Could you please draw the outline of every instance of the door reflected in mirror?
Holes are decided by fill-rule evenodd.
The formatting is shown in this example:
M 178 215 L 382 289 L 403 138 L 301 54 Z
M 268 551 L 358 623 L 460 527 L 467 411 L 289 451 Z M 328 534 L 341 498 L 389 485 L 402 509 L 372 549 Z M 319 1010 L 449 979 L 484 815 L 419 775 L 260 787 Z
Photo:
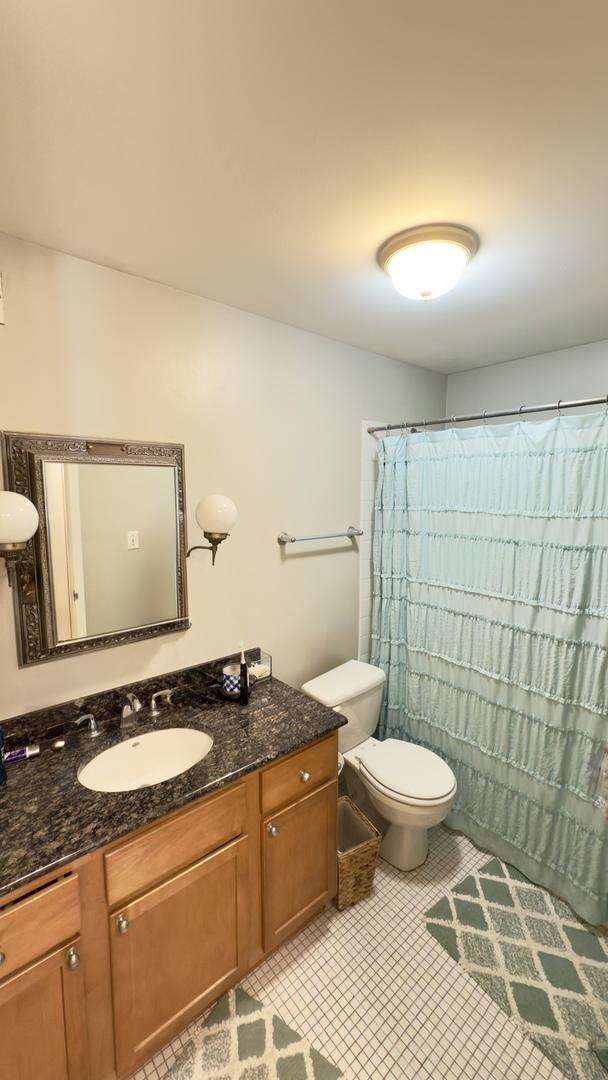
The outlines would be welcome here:
M 109 464 L 93 461 L 74 463 L 47 460 L 42 464 L 51 570 L 51 586 L 55 640 L 59 643 L 108 634 L 174 620 L 179 614 L 177 559 L 179 544 L 176 471 L 173 467 L 149 464 Z

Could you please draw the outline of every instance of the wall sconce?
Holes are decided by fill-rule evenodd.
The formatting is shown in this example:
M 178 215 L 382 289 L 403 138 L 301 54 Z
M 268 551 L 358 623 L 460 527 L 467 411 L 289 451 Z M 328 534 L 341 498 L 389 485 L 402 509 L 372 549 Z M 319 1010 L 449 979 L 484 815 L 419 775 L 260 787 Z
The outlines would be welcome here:
M 225 495 L 213 494 L 207 496 L 199 502 L 194 513 L 198 524 L 203 531 L 204 537 L 210 542 L 209 546 L 203 545 L 197 545 L 188 549 L 187 558 L 194 550 L 210 550 L 212 554 L 212 565 L 214 565 L 218 546 L 229 534 L 238 517 L 238 511 L 233 501 Z
M 39 514 L 33 503 L 24 496 L 15 492 L 2 490 L 0 494 L 0 558 L 4 558 L 7 566 L 9 585 L 11 585 L 11 569 L 17 569 L 23 552 L 27 547 L 28 542 L 35 533 L 39 524 Z

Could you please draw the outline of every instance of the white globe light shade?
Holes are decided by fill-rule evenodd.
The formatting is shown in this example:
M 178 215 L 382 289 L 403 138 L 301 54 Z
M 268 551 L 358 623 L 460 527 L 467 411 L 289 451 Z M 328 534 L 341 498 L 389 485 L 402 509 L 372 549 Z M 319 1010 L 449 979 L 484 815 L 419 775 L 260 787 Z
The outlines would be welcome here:
M 39 524 L 39 516 L 36 508 L 31 501 L 22 495 L 11 491 L 0 491 L 0 545 L 25 543 L 35 534 Z
M 195 512 L 196 519 L 203 532 L 218 534 L 228 534 L 238 519 L 238 512 L 234 503 L 229 497 L 219 494 L 211 494 L 202 499 L 197 506 Z
M 382 244 L 377 254 L 377 260 L 382 269 L 390 276 L 396 291 L 407 298 L 424 301 L 441 296 L 453 288 L 459 281 L 469 261 L 478 251 L 480 244 L 478 235 L 469 227 L 451 223 L 432 223 L 409 228 L 392 236 Z
M 387 260 L 386 269 L 397 292 L 410 299 L 425 300 L 433 299 L 450 291 L 459 281 L 470 258 L 470 253 L 460 244 L 451 241 L 429 240 L 411 244 L 398 251 Z

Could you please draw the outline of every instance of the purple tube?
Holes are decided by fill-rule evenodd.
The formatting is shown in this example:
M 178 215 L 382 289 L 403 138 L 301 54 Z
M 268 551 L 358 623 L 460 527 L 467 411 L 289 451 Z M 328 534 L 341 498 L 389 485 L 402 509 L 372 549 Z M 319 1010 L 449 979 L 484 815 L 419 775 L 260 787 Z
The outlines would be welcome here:
M 39 744 L 31 744 L 26 746 L 18 747 L 12 750 L 4 751 L 3 758 L 4 765 L 11 764 L 26 760 L 39 754 L 40 750 Z

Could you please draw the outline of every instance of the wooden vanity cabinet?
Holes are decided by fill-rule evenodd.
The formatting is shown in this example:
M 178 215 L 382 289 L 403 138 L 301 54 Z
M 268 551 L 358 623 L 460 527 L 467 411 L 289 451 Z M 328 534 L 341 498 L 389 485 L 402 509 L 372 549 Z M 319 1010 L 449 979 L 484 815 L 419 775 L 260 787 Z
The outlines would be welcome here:
M 81 946 L 79 936 L 42 958 L 35 960 L 0 983 L 0 1031 L 3 1035 L 0 1062 L 0 1076 L 5 1080 L 89 1080 L 89 1045 L 87 1041 L 85 998 L 81 964 Z M 42 894 L 43 903 L 16 905 L 0 918 L 0 930 L 4 930 L 10 950 L 5 954 L 7 963 L 16 953 L 15 945 L 23 953 L 35 953 L 36 926 L 32 926 L 30 918 L 41 917 L 39 952 L 44 950 L 44 934 L 49 932 L 49 922 L 44 922 L 44 904 L 47 898 Z M 50 901 L 50 910 L 57 915 L 56 898 L 59 894 L 68 905 L 73 894 L 71 888 L 69 893 L 55 892 Z M 63 936 L 57 923 L 56 941 Z M 67 922 L 71 921 L 71 913 L 67 910 Z
M 5 898 L 0 909 L 0 1032 L 7 1033 L 0 1055 L 0 1080 L 124 1080 L 263 958 L 313 917 L 336 892 L 337 737 L 334 733 L 209 794 L 161 820 L 80 858 L 63 870 L 60 877 L 48 875 L 29 892 L 25 888 Z
M 82 968 L 79 964 L 81 939 L 76 939 L 0 983 L 0 1030 L 3 1034 L 0 1065 L 0 1076 L 15 1080 L 89 1080 L 89 1064 L 86 1010 Z
M 265 951 L 271 951 L 302 926 L 335 895 L 337 867 L 336 847 L 337 781 L 333 780 L 262 821 L 263 934 Z
M 120 1077 L 131 1072 L 160 1046 L 168 1041 L 245 972 L 248 966 L 248 924 L 247 920 L 248 840 L 243 837 L 201 860 L 191 867 L 111 914 L 110 931 L 117 1071 Z
M 63 876 L 14 899 L 7 898 L 0 911 L 0 977 L 6 976 L 0 983 L 0 1032 L 4 1035 L 0 1052 L 0 1077 L 5 1080 L 89 1080 L 87 1024 L 83 972 L 81 960 L 79 877 L 68 870 Z
M 337 737 L 333 735 L 309 745 L 293 753 L 264 769 L 260 775 L 261 806 L 264 817 L 298 800 L 315 788 L 337 777 L 337 764 L 338 760 Z
M 300 928 L 335 895 L 337 883 L 337 772 L 338 756 L 337 737 L 334 733 L 293 753 L 264 769 L 260 776 L 262 873 L 262 915 L 264 952 L 270 952 Z
M 151 828 L 107 852 L 104 856 L 107 900 L 110 906 L 114 906 L 131 897 L 142 893 L 154 885 L 166 880 L 180 870 L 193 864 L 204 856 L 247 832 L 251 823 L 248 817 L 248 796 L 252 781 L 230 785 L 166 821 L 155 824 Z

